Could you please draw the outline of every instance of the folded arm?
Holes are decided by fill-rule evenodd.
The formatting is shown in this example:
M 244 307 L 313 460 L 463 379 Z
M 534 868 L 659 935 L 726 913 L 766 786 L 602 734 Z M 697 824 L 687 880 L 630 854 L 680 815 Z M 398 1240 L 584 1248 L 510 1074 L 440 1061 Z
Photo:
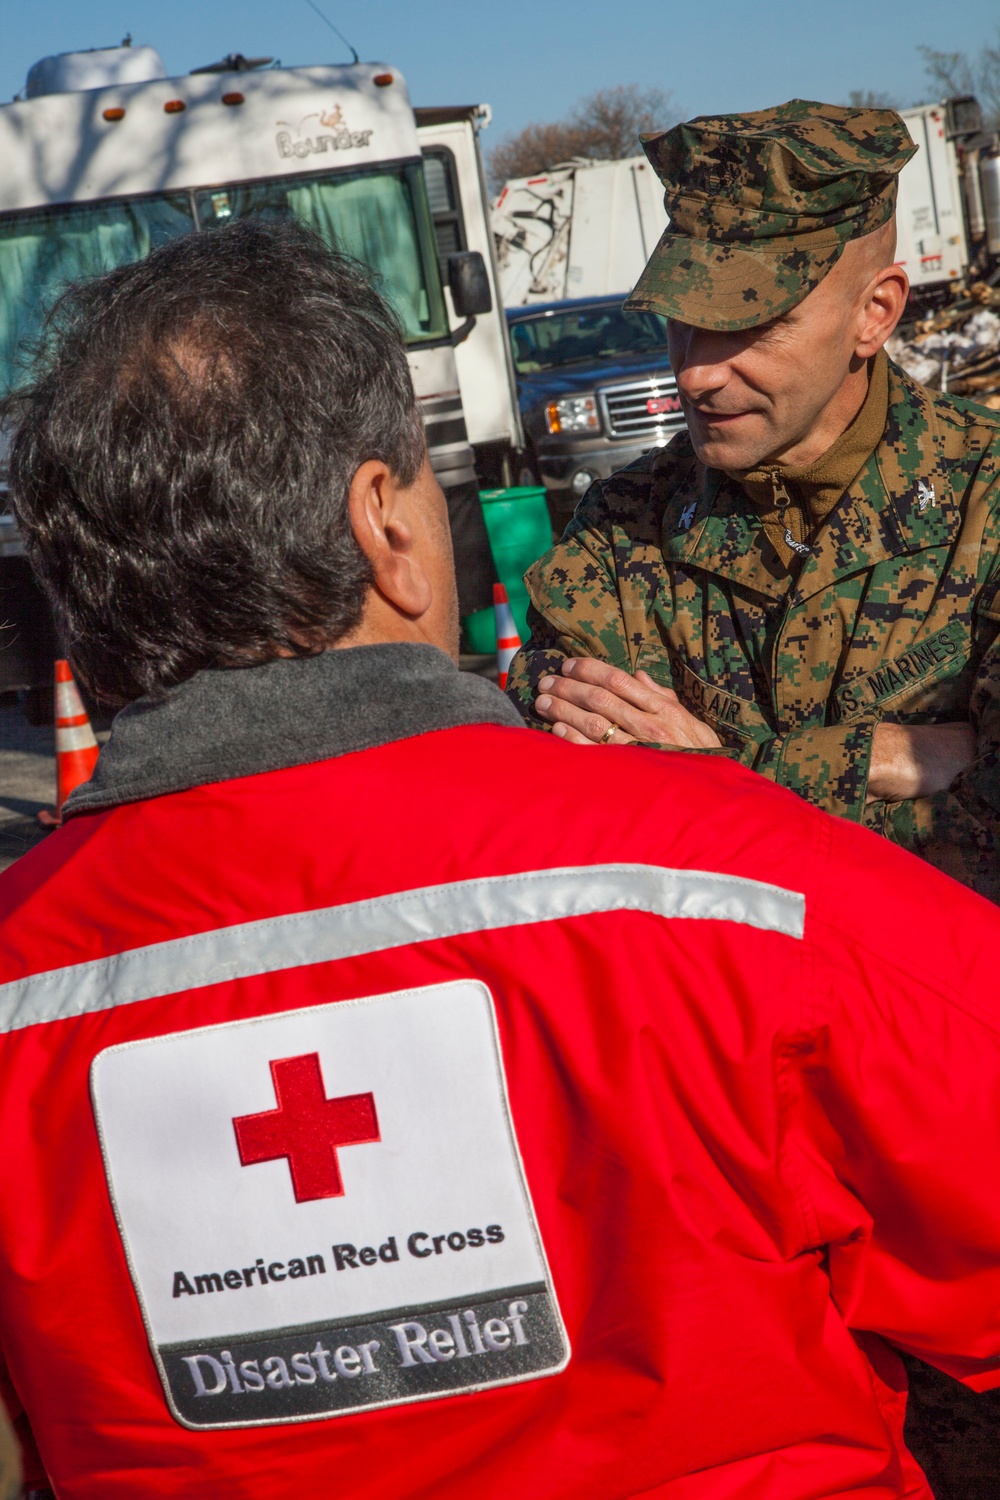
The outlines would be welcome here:
M 964 752 L 956 773 L 943 785 L 931 783 L 906 799 L 887 798 L 865 821 L 891 840 L 912 851 L 995 902 L 1000 902 L 1000 637 L 982 657 L 971 697 L 969 726 L 920 726 L 927 729 L 953 730 L 955 741 L 944 749 L 939 763 L 946 772 L 950 759 Z M 958 731 L 966 730 L 963 743 Z

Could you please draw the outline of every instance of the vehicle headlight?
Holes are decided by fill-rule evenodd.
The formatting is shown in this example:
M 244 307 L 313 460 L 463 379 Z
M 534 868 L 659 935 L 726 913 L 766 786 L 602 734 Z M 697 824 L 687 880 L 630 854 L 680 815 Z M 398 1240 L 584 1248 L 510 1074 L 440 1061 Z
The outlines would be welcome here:
M 593 396 L 575 396 L 565 398 L 548 404 L 545 412 L 547 428 L 550 434 L 567 433 L 580 433 L 601 430 L 596 401 Z

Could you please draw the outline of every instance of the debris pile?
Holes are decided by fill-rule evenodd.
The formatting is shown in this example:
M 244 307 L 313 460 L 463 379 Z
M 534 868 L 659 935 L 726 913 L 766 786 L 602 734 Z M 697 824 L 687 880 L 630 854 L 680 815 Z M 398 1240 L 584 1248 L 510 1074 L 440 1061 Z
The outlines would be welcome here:
M 1000 289 L 978 281 L 959 299 L 918 322 L 900 329 L 887 344 L 887 353 L 916 380 L 929 387 L 966 397 L 993 410 L 1000 410 Z

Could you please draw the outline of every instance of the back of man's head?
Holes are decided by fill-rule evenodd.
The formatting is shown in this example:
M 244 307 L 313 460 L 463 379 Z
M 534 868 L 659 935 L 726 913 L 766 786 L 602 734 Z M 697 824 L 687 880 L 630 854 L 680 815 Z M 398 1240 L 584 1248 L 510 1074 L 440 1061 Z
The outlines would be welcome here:
M 381 459 L 404 485 L 416 479 L 424 457 L 423 433 L 399 324 L 360 265 L 328 251 L 317 237 L 297 223 L 251 219 L 228 228 L 174 240 L 143 260 L 71 289 L 53 311 L 35 380 L 12 399 L 11 485 L 15 512 L 77 671 L 99 696 L 116 704 L 161 691 L 204 667 L 238 665 L 322 649 L 349 633 L 361 617 L 372 571 L 351 530 L 346 506 L 352 476 L 365 460 Z

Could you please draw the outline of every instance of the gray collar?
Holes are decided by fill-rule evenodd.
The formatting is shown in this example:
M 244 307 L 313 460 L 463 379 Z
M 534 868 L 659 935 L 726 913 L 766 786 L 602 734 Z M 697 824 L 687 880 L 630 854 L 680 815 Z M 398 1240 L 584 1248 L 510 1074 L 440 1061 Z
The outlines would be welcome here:
M 442 729 L 484 723 L 523 728 L 523 719 L 496 687 L 479 677 L 459 672 L 445 653 L 424 644 L 388 644 L 326 651 L 314 657 L 278 660 L 242 669 L 202 671 L 170 690 L 162 699 L 141 698 L 117 714 L 91 780 L 76 790 L 64 806 L 67 815 L 105 808 L 210 783 L 310 763 Z

